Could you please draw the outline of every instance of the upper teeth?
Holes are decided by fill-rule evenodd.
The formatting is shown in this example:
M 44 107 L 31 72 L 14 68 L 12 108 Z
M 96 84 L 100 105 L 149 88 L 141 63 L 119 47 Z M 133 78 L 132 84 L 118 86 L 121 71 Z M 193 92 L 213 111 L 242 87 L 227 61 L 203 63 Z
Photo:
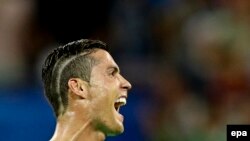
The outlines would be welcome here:
M 118 103 L 122 103 L 122 105 L 125 105 L 126 103 L 126 98 L 122 97 L 120 98 L 119 98 L 114 102 Z

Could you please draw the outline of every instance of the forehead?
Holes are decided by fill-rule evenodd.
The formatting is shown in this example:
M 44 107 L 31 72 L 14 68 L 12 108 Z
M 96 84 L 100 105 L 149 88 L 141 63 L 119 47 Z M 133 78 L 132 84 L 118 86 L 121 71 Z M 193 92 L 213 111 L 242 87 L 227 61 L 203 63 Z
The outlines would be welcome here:
M 98 63 L 96 64 L 103 65 L 108 65 L 117 66 L 117 65 L 112 56 L 106 51 L 102 49 L 97 49 L 97 51 L 93 52 L 91 55 L 94 59 L 98 61 Z

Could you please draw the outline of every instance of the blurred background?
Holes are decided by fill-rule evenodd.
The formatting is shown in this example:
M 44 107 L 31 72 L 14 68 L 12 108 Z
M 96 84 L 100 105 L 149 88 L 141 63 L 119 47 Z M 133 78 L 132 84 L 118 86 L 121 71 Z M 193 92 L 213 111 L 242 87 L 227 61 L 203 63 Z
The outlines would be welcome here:
M 250 0 L 244 0 L 116 0 L 87 0 L 83 1 L 63 0 L 0 0 L 0 141 L 35 141 L 48 141 L 53 134 L 55 126 L 55 119 L 50 106 L 43 95 L 43 88 L 41 82 L 41 65 L 45 57 L 50 50 L 60 45 L 83 38 L 101 39 L 111 47 L 111 52 L 121 69 L 124 76 L 133 84 L 133 88 L 130 92 L 128 105 L 121 109 L 125 117 L 125 133 L 117 137 L 109 137 L 107 141 L 202 141 L 226 141 L 226 124 L 250 124 L 250 94 L 250 47 Z

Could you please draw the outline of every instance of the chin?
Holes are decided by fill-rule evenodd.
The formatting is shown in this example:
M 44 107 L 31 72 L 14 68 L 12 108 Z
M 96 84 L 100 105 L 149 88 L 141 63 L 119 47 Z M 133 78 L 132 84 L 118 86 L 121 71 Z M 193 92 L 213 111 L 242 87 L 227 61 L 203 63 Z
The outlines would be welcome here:
M 107 136 L 116 136 L 121 134 L 125 131 L 123 130 L 116 130 L 118 131 L 114 131 L 107 134 Z
M 119 125 L 119 124 L 115 127 L 112 128 L 112 130 L 111 128 L 107 134 L 107 136 L 115 136 L 123 133 L 124 131 L 124 126 L 123 125 Z

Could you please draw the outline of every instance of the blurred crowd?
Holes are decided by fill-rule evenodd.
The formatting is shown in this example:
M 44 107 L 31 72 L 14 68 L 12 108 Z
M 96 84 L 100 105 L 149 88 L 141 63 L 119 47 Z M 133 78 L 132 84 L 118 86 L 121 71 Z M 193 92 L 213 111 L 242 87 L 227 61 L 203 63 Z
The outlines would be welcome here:
M 133 85 L 133 95 L 128 96 L 134 100 L 136 106 L 132 107 L 141 133 L 145 140 L 150 141 L 226 141 L 226 124 L 250 124 L 250 94 L 250 64 L 247 60 L 250 60 L 250 1 L 246 0 L 130 0 L 105 0 L 101 2 L 95 0 L 83 2 L 76 2 L 67 0 L 61 1 L 31 0 L 0 0 L 0 89 L 10 89 L 23 87 L 27 88 L 41 86 L 40 77 L 41 64 L 47 52 L 58 45 L 82 38 L 91 38 L 103 40 L 111 46 L 111 52 L 121 68 L 122 72 Z

